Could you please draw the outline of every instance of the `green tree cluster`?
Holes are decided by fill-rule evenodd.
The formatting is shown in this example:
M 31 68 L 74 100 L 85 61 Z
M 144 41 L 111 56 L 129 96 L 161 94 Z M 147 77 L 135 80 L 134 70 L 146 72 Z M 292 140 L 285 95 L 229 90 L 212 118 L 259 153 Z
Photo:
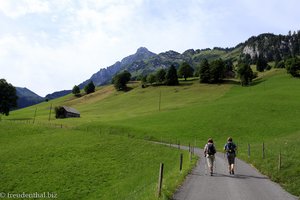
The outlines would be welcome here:
M 131 78 L 131 74 L 127 71 L 126 70 L 114 76 L 112 81 L 116 90 L 120 91 L 128 89 L 127 88 L 127 83 L 129 82 Z
M 155 83 L 156 84 L 165 84 L 166 78 L 166 73 L 165 69 L 159 69 L 156 73 L 152 73 L 147 75 L 143 80 L 142 78 L 143 83 L 150 83 L 151 85 Z
M 75 96 L 79 97 L 80 95 L 80 88 L 76 85 L 75 85 L 72 90 L 72 92 Z
M 4 114 L 7 116 L 8 116 L 11 109 L 17 107 L 17 100 L 18 98 L 16 94 L 16 90 L 14 86 L 13 86 L 9 83 L 7 83 L 5 79 L 0 79 L 0 114 Z
M 240 62 L 237 66 L 237 72 L 239 79 L 240 77 L 241 84 L 242 86 L 246 86 L 250 84 L 252 82 L 253 76 L 253 72 L 249 64 L 244 62 Z
M 266 69 L 267 69 L 268 65 L 267 61 L 261 54 L 257 59 L 256 63 L 256 67 L 257 71 L 262 72 Z
M 225 64 L 223 60 L 221 59 L 219 59 L 212 61 L 210 64 L 207 59 L 203 59 L 200 64 L 200 68 L 199 72 L 200 82 L 203 83 L 220 83 L 223 79 L 225 76 Z
M 207 59 L 203 59 L 200 64 L 199 75 L 201 84 L 202 83 L 209 83 L 210 81 L 210 66 Z
M 146 81 L 147 79 L 147 82 L 151 84 L 151 85 L 156 82 L 156 78 L 155 74 L 152 73 L 148 75 Z
M 95 86 L 93 82 L 94 81 L 90 81 L 84 88 L 84 92 L 85 90 L 86 94 L 89 94 L 95 92 Z
M 180 66 L 178 70 L 178 74 L 179 76 L 184 78 L 185 80 L 186 81 L 188 77 L 192 77 L 194 72 L 194 70 L 187 62 L 183 62 Z
M 300 59 L 296 57 L 292 57 L 294 58 L 287 59 L 285 62 L 285 65 L 287 72 L 288 73 L 292 75 L 294 77 L 300 77 Z
M 156 81 L 161 84 L 163 84 L 165 81 L 166 77 L 166 73 L 165 69 L 159 69 L 156 73 Z
M 177 85 L 179 85 L 178 77 L 177 75 L 177 71 L 174 65 L 170 65 L 172 66 L 168 69 L 166 76 L 166 85 L 172 86 Z
M 149 74 L 145 77 L 147 78 L 143 78 L 143 83 L 149 83 L 152 85 L 154 82 L 156 85 L 163 84 L 171 86 L 174 85 L 179 85 L 178 77 L 177 75 L 177 71 L 174 65 L 170 65 L 172 66 L 166 71 L 165 69 L 160 69 L 155 73 Z

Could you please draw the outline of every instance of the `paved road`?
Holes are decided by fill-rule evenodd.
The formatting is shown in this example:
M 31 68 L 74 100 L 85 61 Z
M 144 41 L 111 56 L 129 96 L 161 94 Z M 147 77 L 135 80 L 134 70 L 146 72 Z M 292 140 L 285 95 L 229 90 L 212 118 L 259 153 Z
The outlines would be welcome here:
M 184 183 L 176 192 L 173 197 L 174 200 L 236 200 L 296 200 L 298 198 L 290 194 L 284 190 L 277 184 L 271 181 L 265 176 L 261 174 L 254 168 L 243 161 L 236 159 L 237 166 L 234 177 L 228 173 L 226 160 L 223 154 L 217 152 L 216 159 L 216 166 L 214 169 L 215 173 L 214 176 L 206 175 L 206 171 L 205 160 L 203 156 L 203 151 L 195 148 L 195 153 L 199 155 L 201 159 L 199 159 L 197 165 L 191 173 L 187 177 Z

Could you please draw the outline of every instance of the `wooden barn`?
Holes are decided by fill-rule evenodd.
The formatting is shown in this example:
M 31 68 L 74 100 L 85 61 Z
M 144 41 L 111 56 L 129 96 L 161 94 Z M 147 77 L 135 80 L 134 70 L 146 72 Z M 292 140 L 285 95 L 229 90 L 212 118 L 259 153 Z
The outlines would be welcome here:
M 76 117 L 80 117 L 80 113 L 75 109 L 70 107 L 64 106 L 60 106 L 62 107 L 58 107 L 56 111 L 56 118 L 65 118 Z

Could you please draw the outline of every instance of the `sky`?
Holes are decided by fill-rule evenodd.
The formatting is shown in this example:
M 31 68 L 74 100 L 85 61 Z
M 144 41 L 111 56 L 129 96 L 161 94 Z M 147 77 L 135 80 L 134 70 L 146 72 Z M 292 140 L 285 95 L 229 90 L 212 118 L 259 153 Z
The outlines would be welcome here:
M 188 49 L 200 49 L 218 47 L 233 47 L 251 37 L 262 33 L 287 34 L 289 30 L 296 31 L 300 29 L 299 16 L 300 0 L 294 0 L 160 0 L 0 0 L 0 78 L 4 78 L 7 82 L 19 87 L 26 87 L 41 96 L 60 90 L 70 89 L 88 79 L 96 72 L 111 65 L 129 55 L 134 54 L 139 47 L 145 47 L 152 52 L 157 53 L 173 50 L 181 53 Z

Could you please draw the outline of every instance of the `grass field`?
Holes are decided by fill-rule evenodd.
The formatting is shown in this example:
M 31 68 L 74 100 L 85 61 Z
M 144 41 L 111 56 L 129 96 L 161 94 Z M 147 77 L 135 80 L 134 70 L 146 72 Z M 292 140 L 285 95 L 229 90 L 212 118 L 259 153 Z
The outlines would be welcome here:
M 108 134 L 106 130 L 100 132 L 54 128 L 46 128 L 42 126 L 29 124 L 22 124 L 14 122 L 1 122 L 0 143 L 1 147 L 0 152 L 0 184 L 1 192 L 16 194 L 24 192 L 28 194 L 38 192 L 38 193 L 49 192 L 57 195 L 58 199 L 156 199 L 157 185 L 159 168 L 160 162 L 164 163 L 165 167 L 163 191 L 163 198 L 168 198 L 187 173 L 189 169 L 194 162 L 190 163 L 188 153 L 165 146 L 153 144 L 147 141 L 134 139 L 117 135 Z M 180 153 L 184 153 L 183 173 L 179 173 L 179 159 Z
M 299 79 L 293 79 L 283 70 L 272 70 L 261 74 L 251 87 L 242 87 L 234 82 L 230 82 L 219 85 L 211 85 L 199 84 L 197 80 L 182 82 L 180 86 L 172 87 L 149 87 L 144 89 L 135 84 L 131 85 L 132 90 L 128 92 L 115 92 L 112 86 L 98 88 L 94 94 L 77 99 L 71 95 L 35 106 L 14 112 L 8 117 L 3 117 L 4 121 L 10 119 L 32 119 L 36 107 L 37 111 L 36 123 L 48 123 L 48 117 L 50 105 L 68 105 L 80 110 L 82 118 L 78 119 L 57 120 L 51 117 L 51 123 L 61 124 L 65 127 L 75 127 L 81 130 L 99 131 L 99 129 L 110 130 L 111 135 L 142 139 L 161 140 L 174 143 L 178 141 L 182 144 L 195 144 L 202 148 L 209 136 L 214 138 L 217 148 L 221 150 L 228 136 L 232 136 L 239 147 L 239 157 L 251 163 L 260 170 L 279 183 L 290 192 L 296 195 L 300 196 L 300 153 L 299 137 L 300 133 L 300 95 L 299 91 L 300 83 Z M 282 154 L 282 166 L 280 171 L 277 171 L 279 150 Z M 262 142 L 264 142 L 266 150 L 265 159 L 262 159 Z M 249 142 L 251 146 L 251 157 L 247 157 L 247 148 Z M 159 97 L 161 93 L 161 100 L 159 111 Z

